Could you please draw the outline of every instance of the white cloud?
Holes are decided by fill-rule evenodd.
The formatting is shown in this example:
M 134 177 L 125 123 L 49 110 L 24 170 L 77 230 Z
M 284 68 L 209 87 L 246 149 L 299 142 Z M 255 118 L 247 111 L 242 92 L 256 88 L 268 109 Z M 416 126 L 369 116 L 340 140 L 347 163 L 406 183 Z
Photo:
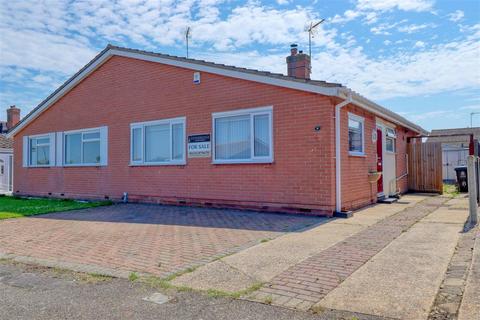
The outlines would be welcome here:
M 69 38 L 59 35 L 47 34 L 34 31 L 17 31 L 0 27 L 0 33 L 2 36 L 0 39 L 0 50 L 1 54 L 0 65 L 5 66 L 15 66 L 25 68 L 29 68 L 44 71 L 55 71 L 64 74 L 70 74 L 76 71 L 82 66 L 95 56 L 96 52 L 90 48 L 74 38 Z
M 416 41 L 416 43 L 414 45 L 415 48 L 424 48 L 425 46 L 425 42 L 421 41 Z
M 463 19 L 464 17 L 464 12 L 460 10 L 456 10 L 455 12 L 449 14 L 448 16 L 450 21 L 457 22 Z
M 314 78 L 340 82 L 370 98 L 377 99 L 384 99 L 396 97 L 418 96 L 464 89 L 480 88 L 480 77 L 478 73 L 478 53 L 480 49 L 480 41 L 474 39 L 436 45 L 430 47 L 426 50 L 412 53 L 400 52 L 394 55 L 382 58 L 369 57 L 360 49 L 339 50 L 335 52 L 322 52 L 314 57 Z
M 53 3 L 35 2 L 29 4 L 13 1 L 6 3 L 0 16 L 0 74 L 4 82 L 13 85 L 28 83 L 33 87 L 17 95 L 9 88 L 2 88 L 0 103 L 27 103 L 39 98 L 38 87 L 48 88 L 47 93 L 92 58 L 107 41 L 113 41 L 121 45 L 128 42 L 148 50 L 165 52 L 163 45 L 178 49 L 183 47 L 183 31 L 188 24 L 193 28 L 192 57 L 233 65 L 277 72 L 286 73 L 285 57 L 288 52 L 288 43 L 298 42 L 305 47 L 307 37 L 304 28 L 306 22 L 318 19 L 316 13 L 310 7 L 280 8 L 275 9 L 255 1 L 235 7 L 227 14 L 220 14 L 218 4 L 224 0 L 161 0 L 141 1 L 142 5 L 129 5 L 127 1 L 79 0 L 71 8 L 65 0 Z M 318 35 L 314 39 L 313 78 L 342 83 L 372 99 L 380 99 L 431 94 L 460 89 L 479 88 L 478 57 L 480 34 L 480 24 L 472 26 L 461 26 L 462 36 L 453 42 L 427 46 L 420 40 L 414 45 L 421 50 L 412 51 L 411 46 L 407 51 L 393 50 L 391 55 L 378 56 L 365 53 L 354 37 L 346 32 L 339 34 L 331 24 L 321 24 Z M 395 9 L 402 10 L 424 11 L 432 5 L 431 1 L 363 1 L 358 2 L 364 9 L 347 10 L 338 19 L 344 21 L 361 18 L 367 23 L 375 21 L 381 12 Z M 386 34 L 405 25 L 406 19 L 394 24 L 381 24 L 371 28 L 373 33 Z M 270 46 L 270 50 L 263 52 L 253 49 L 256 44 Z M 386 40 L 385 45 L 392 45 L 392 40 Z
M 416 25 L 418 24 L 412 24 L 404 26 L 399 27 L 397 30 L 400 32 L 402 32 L 410 34 L 418 31 L 424 29 L 429 28 L 433 28 L 437 26 L 434 24 L 428 24 L 424 23 L 426 24 L 422 24 Z
M 386 11 L 390 10 L 395 9 L 406 11 L 418 11 L 418 12 L 431 10 L 433 7 L 434 1 L 430 0 L 358 0 L 357 7 L 362 10 Z
M 285 5 L 289 4 L 289 0 L 276 0 L 276 2 L 280 5 Z
M 476 104 L 474 105 L 470 105 L 461 107 L 460 109 L 462 110 L 466 110 L 475 111 L 480 110 L 480 104 Z

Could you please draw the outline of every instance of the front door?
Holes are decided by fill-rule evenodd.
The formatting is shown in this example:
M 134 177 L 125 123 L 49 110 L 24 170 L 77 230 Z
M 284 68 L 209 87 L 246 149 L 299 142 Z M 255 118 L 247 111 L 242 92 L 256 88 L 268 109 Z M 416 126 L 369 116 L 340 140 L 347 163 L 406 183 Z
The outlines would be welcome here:
M 377 183 L 378 184 L 377 188 L 378 192 L 379 195 L 383 195 L 384 189 L 383 187 L 383 132 L 381 128 L 377 128 L 377 171 L 382 174 L 380 178 Z

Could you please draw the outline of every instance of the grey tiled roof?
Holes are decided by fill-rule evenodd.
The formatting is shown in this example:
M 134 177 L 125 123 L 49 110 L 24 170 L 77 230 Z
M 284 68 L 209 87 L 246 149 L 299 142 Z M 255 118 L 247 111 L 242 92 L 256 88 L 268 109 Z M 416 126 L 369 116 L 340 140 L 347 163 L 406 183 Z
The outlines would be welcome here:
M 338 83 L 335 83 L 318 80 L 305 79 L 297 78 L 278 73 L 274 73 L 266 71 L 262 71 L 254 69 L 239 67 L 217 63 L 207 61 L 182 57 L 159 53 L 123 47 L 108 45 L 107 48 L 128 52 L 136 53 L 178 61 L 213 67 L 218 68 L 263 76 L 295 82 L 317 85 L 323 87 L 342 87 L 342 85 Z

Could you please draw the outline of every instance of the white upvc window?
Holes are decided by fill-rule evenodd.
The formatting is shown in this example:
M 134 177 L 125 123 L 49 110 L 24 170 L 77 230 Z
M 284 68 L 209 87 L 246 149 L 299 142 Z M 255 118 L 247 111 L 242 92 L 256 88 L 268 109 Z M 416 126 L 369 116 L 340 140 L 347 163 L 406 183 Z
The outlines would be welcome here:
M 272 115 L 273 107 L 265 107 L 239 110 L 227 112 L 215 113 L 212 115 L 213 121 L 213 163 L 217 164 L 240 163 L 269 163 L 273 162 L 273 122 Z
M 350 113 L 348 115 L 348 146 L 350 155 L 358 155 L 362 156 L 365 154 L 364 133 L 364 118 Z
M 386 145 L 386 151 L 391 153 L 395 153 L 396 151 L 396 133 L 394 129 L 386 127 L 386 137 L 385 141 Z
M 23 137 L 23 167 L 49 167 L 55 165 L 55 133 L 45 133 L 47 134 L 42 134 Z
M 131 134 L 130 161 L 132 165 L 183 165 L 186 163 L 185 146 L 186 124 L 186 117 L 180 117 L 178 118 L 167 119 L 138 123 L 134 123 L 130 124 Z
M 99 128 L 93 128 L 68 131 L 63 133 L 63 166 L 102 166 L 107 165 L 107 137 L 108 135 L 106 126 Z

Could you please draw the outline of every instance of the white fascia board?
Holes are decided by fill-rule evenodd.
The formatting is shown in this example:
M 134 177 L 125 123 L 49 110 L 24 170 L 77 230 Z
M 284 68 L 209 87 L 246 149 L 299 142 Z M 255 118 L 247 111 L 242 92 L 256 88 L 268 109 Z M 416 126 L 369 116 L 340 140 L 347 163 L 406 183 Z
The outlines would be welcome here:
M 392 111 L 380 106 L 372 101 L 354 92 L 349 89 L 343 90 L 339 90 L 339 97 L 345 100 L 348 95 L 348 92 L 351 92 L 352 96 L 352 103 L 374 114 L 379 117 L 397 124 L 409 129 L 420 134 L 425 135 L 429 133 L 422 128 L 416 125 L 401 117 Z
M 97 58 L 97 60 L 89 66 L 73 79 L 59 91 L 36 110 L 31 114 L 29 114 L 27 119 L 26 119 L 20 124 L 11 131 L 7 133 L 6 137 L 11 138 L 24 127 L 28 124 L 61 98 L 91 73 L 104 63 L 112 56 L 110 51 L 106 51 L 104 54 Z
M 112 49 L 109 51 L 114 55 L 137 59 L 146 61 L 155 62 L 163 64 L 197 71 L 210 73 L 224 76 L 234 78 L 261 83 L 298 90 L 320 94 L 328 96 L 336 96 L 338 92 L 338 87 L 324 87 L 316 85 L 280 79 L 238 71 L 225 69 L 220 67 L 210 66 L 171 59 L 140 53 L 125 51 L 116 49 Z
M 13 153 L 13 149 L 7 148 L 0 148 L 0 153 Z

